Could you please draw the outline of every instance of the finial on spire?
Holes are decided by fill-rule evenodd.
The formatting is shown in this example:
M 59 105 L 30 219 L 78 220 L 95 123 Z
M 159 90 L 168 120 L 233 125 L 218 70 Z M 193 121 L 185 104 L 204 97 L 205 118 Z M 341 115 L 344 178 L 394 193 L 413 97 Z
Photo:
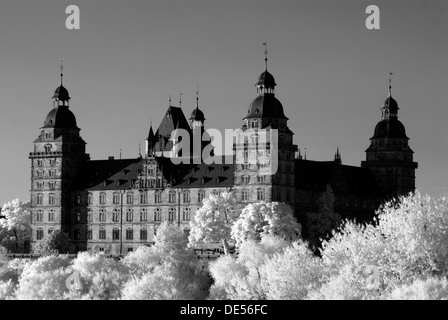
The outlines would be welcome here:
M 267 44 L 265 41 L 263 44 L 265 47 L 265 52 L 264 50 L 265 58 L 265 70 L 267 70 L 267 63 L 268 59 L 267 54 L 268 56 Z
M 179 106 L 181 109 L 182 99 L 182 92 L 180 92 L 179 102 Z
M 122 153 L 122 148 L 120 148 L 119 160 L 120 159 L 121 161 Z
M 170 90 L 169 97 L 169 106 L 171 106 L 172 94 L 172 90 Z
M 141 158 L 142 157 L 141 152 L 141 144 L 139 141 L 139 157 Z
M 61 58 L 60 72 L 61 84 L 62 86 L 63 74 L 63 66 L 64 58 Z
M 341 156 L 339 151 L 339 147 L 337 147 L 337 148 L 334 159 L 335 162 L 340 164 L 341 162 Z
M 196 107 L 198 110 L 198 106 L 199 94 L 199 87 L 197 83 L 196 98 Z
M 389 74 L 389 98 L 391 95 L 391 85 L 392 77 L 393 73 L 391 71 Z

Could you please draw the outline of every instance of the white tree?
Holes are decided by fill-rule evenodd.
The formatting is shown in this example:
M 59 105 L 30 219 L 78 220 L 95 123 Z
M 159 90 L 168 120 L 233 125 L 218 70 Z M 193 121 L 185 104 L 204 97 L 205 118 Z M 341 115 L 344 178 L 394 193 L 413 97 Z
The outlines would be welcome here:
M 12 200 L 3 205 L 1 213 L 5 218 L 0 219 L 0 229 L 4 229 L 8 235 L 9 232 L 12 235 L 8 238 L 13 238 L 15 242 L 15 249 L 18 250 L 20 242 L 24 243 L 26 241 L 30 239 L 31 232 L 30 219 L 30 202 L 22 202 L 17 199 Z
M 321 260 L 311 252 L 307 244 L 301 241 L 297 241 L 290 246 L 286 248 L 284 252 L 274 254 L 263 264 L 263 275 L 261 283 L 267 299 L 272 300 L 301 300 L 306 298 L 309 292 L 321 286 L 322 272 Z
M 225 254 L 228 254 L 229 247 L 229 243 L 231 240 L 231 228 L 241 212 L 242 206 L 238 203 L 236 195 L 232 192 L 224 192 L 217 195 L 211 194 L 203 200 L 203 206 L 197 210 L 193 220 L 190 223 L 190 233 L 189 240 L 191 245 L 195 245 L 199 243 L 217 243 L 222 242 Z
M 249 204 L 242 210 L 241 214 L 234 223 L 231 229 L 231 235 L 237 246 L 247 240 L 260 240 L 263 235 L 275 235 L 286 239 L 290 241 L 294 241 L 300 238 L 301 227 L 293 215 L 293 212 L 290 206 L 286 204 L 275 202 L 266 202 L 262 201 L 253 204 Z

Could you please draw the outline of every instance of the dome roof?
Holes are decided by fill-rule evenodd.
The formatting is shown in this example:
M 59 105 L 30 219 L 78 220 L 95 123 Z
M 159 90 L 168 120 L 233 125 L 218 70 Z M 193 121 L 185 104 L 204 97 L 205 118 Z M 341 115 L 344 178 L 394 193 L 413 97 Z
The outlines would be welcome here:
M 263 117 L 274 118 L 280 118 L 287 119 L 284 114 L 283 107 L 279 100 L 272 94 L 265 94 L 257 97 L 252 101 L 249 107 L 247 116 L 244 118 L 259 118 Z
M 274 88 L 276 85 L 275 80 L 272 74 L 270 74 L 266 69 L 258 78 L 258 82 L 257 80 L 256 86 L 263 86 L 266 88 Z
M 189 120 L 200 121 L 205 121 L 204 113 L 197 107 L 196 107 L 191 114 L 191 118 L 190 116 Z
M 73 113 L 69 110 L 67 106 L 59 106 L 52 109 L 48 114 L 44 123 L 44 128 L 52 128 L 50 127 L 56 128 L 79 129 L 76 123 L 76 119 Z
M 392 114 L 396 114 L 399 108 L 398 109 L 398 105 L 397 101 L 390 96 L 385 100 L 384 105 L 383 109 L 384 108 L 388 108 L 390 113 Z
M 406 135 L 405 128 L 403 124 L 395 117 L 390 117 L 382 120 L 376 125 L 373 138 L 400 138 L 409 139 Z
M 60 101 L 67 101 L 70 99 L 68 91 L 65 87 L 62 86 L 62 83 L 55 91 L 53 96 L 52 99 L 56 99 Z

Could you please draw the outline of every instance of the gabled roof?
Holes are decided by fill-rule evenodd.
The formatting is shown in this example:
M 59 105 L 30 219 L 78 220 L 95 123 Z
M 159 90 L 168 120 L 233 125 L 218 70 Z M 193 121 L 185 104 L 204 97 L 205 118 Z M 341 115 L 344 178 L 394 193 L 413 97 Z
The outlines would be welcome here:
M 170 106 L 164 116 L 155 134 L 155 138 L 154 149 L 155 152 L 160 151 L 167 151 L 172 150 L 173 144 L 171 140 L 170 141 L 171 133 L 176 129 L 182 129 L 187 130 L 190 134 L 190 128 L 188 123 L 183 113 L 181 108 Z

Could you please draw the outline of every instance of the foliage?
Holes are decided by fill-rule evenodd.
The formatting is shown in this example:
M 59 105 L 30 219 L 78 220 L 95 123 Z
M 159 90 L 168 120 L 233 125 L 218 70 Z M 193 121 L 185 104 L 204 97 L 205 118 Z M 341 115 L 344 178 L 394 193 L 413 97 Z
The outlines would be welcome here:
M 263 235 L 274 235 L 293 241 L 299 238 L 301 227 L 297 222 L 293 215 L 293 212 L 290 206 L 286 204 L 275 202 L 267 202 L 262 201 L 253 204 L 249 204 L 242 210 L 241 214 L 234 223 L 231 229 L 231 235 L 237 246 L 241 245 L 245 240 L 260 240 Z
M 30 240 L 31 233 L 30 218 L 30 202 L 22 202 L 17 199 L 11 201 L 4 204 L 0 213 L 5 217 L 0 220 L 0 234 L 2 235 L 0 239 L 6 245 L 11 242 L 13 243 L 12 251 L 18 252 L 20 246 L 24 247 L 24 242 Z
M 66 253 L 70 252 L 71 244 L 70 240 L 67 234 L 60 230 L 56 230 L 46 235 L 40 240 L 36 241 L 33 247 L 33 253 L 43 255 L 49 255 L 53 254 Z
M 68 290 L 66 284 L 67 277 L 71 274 L 67 270 L 67 268 L 70 264 L 70 259 L 66 256 L 59 256 L 51 255 L 42 257 L 25 266 L 19 280 L 16 292 L 16 298 L 20 300 L 56 300 L 63 299 L 64 295 Z
M 432 277 L 424 280 L 418 279 L 409 285 L 405 285 L 395 288 L 386 299 L 393 300 L 448 300 L 448 282 L 447 278 Z
M 319 288 L 321 284 L 322 274 L 322 268 L 320 258 L 316 257 L 309 248 L 307 243 L 301 241 L 297 241 L 290 246 L 286 248 L 284 252 L 275 254 L 266 261 L 263 267 L 263 277 L 261 283 L 267 299 L 274 300 L 301 300 L 306 298 L 309 292 Z
M 334 230 L 341 224 L 341 216 L 334 212 L 334 207 L 335 197 L 331 187 L 328 183 L 326 189 L 318 199 L 318 205 L 319 209 L 317 213 L 313 212 L 313 213 L 308 212 L 306 215 L 306 237 L 312 247 L 316 248 L 320 247 L 322 240 L 328 240 L 331 235 L 332 230 Z
M 217 195 L 211 194 L 203 200 L 203 206 L 197 210 L 193 220 L 190 223 L 190 232 L 189 241 L 192 246 L 200 243 L 211 243 L 222 242 L 226 253 L 228 252 L 229 247 L 229 243 L 231 240 L 231 227 L 238 217 L 242 208 L 237 199 L 236 195 L 232 192 L 224 192 Z

